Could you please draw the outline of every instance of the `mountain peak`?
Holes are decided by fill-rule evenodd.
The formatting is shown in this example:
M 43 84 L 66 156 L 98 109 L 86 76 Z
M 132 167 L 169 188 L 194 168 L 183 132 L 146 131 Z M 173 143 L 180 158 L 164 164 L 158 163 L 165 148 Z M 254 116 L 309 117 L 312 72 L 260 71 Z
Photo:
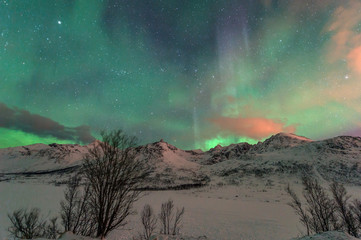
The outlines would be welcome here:
M 178 150 L 178 148 L 170 144 L 162 139 L 159 140 L 159 141 L 149 144 L 147 144 L 147 146 L 152 147 L 156 146 L 162 148 L 160 149 L 166 150 L 166 151 L 170 149 L 171 150 L 176 151 L 174 150 Z
M 291 133 L 286 133 L 282 132 L 277 134 L 276 134 L 267 139 L 263 142 L 262 143 L 258 143 L 255 147 L 257 151 L 262 152 L 268 152 L 298 146 L 307 143 L 312 142 L 312 140 L 302 136 L 299 136 L 295 134 Z
M 273 139 L 285 138 L 292 139 L 296 140 L 301 141 L 311 142 L 312 140 L 308 138 L 301 136 L 299 136 L 293 133 L 289 133 L 281 132 L 280 133 L 273 135 L 268 139 L 274 138 Z
M 219 150 L 223 148 L 219 143 L 218 145 L 217 145 L 209 150 L 210 151 L 214 151 Z
M 87 145 L 89 147 L 99 146 L 102 142 L 99 140 L 97 139 Z

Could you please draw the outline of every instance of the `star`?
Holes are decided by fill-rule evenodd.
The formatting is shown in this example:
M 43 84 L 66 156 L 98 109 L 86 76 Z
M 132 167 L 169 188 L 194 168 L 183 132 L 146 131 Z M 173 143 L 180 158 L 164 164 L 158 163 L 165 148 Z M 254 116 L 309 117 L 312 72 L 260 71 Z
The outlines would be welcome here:
M 346 134 L 348 130 L 360 132 L 361 116 L 357 102 L 361 95 L 357 85 L 361 80 L 358 49 L 361 44 L 360 32 L 361 24 L 359 17 L 360 1 L 348 0 L 307 1 L 309 5 L 303 7 L 302 1 L 251 1 L 202 1 L 197 5 L 178 0 L 168 5 L 165 0 L 142 1 L 127 0 L 117 1 L 84 1 L 78 4 L 72 4 L 67 1 L 39 1 L 39 7 L 45 11 L 30 8 L 26 1 L 14 1 L 13 6 L 7 9 L 4 4 L 12 1 L 0 0 L 0 4 L 4 9 L 1 20 L 0 41 L 0 66 L 2 77 L 0 81 L 0 123 L 4 114 L 1 110 L 1 104 L 15 107 L 34 115 L 38 114 L 62 125 L 72 127 L 84 124 L 90 127 L 94 137 L 99 137 L 98 130 L 103 128 L 116 129 L 120 127 L 126 132 L 131 133 L 143 128 L 140 143 L 153 142 L 161 138 L 177 140 L 177 147 L 186 149 L 199 148 L 206 150 L 219 144 L 225 145 L 245 141 L 253 143 L 283 130 L 317 139 Z M 0 148 L 38 143 L 65 141 L 75 143 L 77 138 L 72 136 L 65 140 L 58 133 L 49 137 L 47 128 L 25 128 L 22 122 L 13 122 L 6 128 L 0 124 Z M 234 122 L 235 131 L 230 131 L 229 119 Z M 341 23 L 338 9 L 342 9 L 342 16 Z M 346 31 L 348 38 L 340 39 Z M 194 114 L 193 107 L 200 109 Z M 256 127 L 246 126 L 250 122 Z M 307 104 L 301 103 L 307 97 Z

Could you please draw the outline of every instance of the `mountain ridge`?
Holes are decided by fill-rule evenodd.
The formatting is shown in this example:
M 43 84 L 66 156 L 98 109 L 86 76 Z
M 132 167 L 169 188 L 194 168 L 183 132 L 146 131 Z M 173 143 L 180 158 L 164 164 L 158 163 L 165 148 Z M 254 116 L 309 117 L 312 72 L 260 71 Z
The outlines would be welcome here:
M 241 143 L 233 144 L 223 147 L 219 145 L 207 151 L 193 150 L 182 150 L 162 140 L 135 147 L 131 149 L 137 159 L 143 161 L 152 172 L 151 177 L 154 181 L 153 186 L 160 183 L 165 186 L 174 187 L 185 184 L 192 185 L 220 181 L 230 184 L 236 184 L 246 177 L 259 177 L 293 175 L 301 176 L 306 173 L 320 176 L 327 181 L 337 180 L 342 182 L 354 184 L 361 184 L 361 137 L 340 136 L 323 140 L 314 141 L 305 137 L 287 133 L 277 133 L 264 141 L 256 144 Z M 0 149 L 0 174 L 22 173 L 24 174 L 57 171 L 61 172 L 65 169 L 75 169 L 80 166 L 83 156 L 87 153 L 88 149 L 95 146 L 96 142 L 85 146 L 66 144 L 39 144 L 10 148 Z

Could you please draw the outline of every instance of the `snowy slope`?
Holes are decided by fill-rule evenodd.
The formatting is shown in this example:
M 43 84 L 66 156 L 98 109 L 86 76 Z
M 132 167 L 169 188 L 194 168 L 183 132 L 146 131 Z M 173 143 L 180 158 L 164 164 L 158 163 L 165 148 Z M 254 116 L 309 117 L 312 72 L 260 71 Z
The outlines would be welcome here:
M 357 240 L 357 238 L 353 237 L 348 234 L 342 232 L 332 231 L 330 232 L 326 232 L 309 236 L 304 237 L 295 239 L 292 240 Z
M 211 176 L 216 176 L 224 178 L 228 183 L 236 183 L 242 180 L 242 178 L 253 176 L 257 177 L 278 176 L 282 175 L 286 177 L 292 175 L 301 176 L 305 174 L 321 177 L 328 181 L 337 180 L 344 183 L 361 184 L 361 138 L 357 137 L 342 136 L 320 141 L 313 141 L 309 139 L 291 134 L 285 134 L 281 133 L 273 136 L 263 142 L 250 146 L 248 150 L 243 147 L 243 151 L 240 151 L 234 146 L 223 147 L 220 151 L 233 157 L 226 158 L 226 154 L 222 154 L 223 160 L 210 165 L 203 169 Z M 211 156 L 208 161 L 213 162 Z M 244 146 L 244 144 L 238 144 L 237 146 Z
M 313 141 L 307 138 L 288 133 L 280 133 L 275 135 L 274 135 L 267 139 L 263 142 L 260 142 L 253 147 L 252 151 L 256 153 L 260 153 L 276 151 L 303 145 L 303 144 L 312 142 Z
M 45 171 L 67 168 L 79 164 L 79 162 L 87 151 L 87 146 L 74 145 L 70 144 L 52 144 L 48 145 L 42 144 L 35 144 L 33 145 L 25 146 L 2 149 L 0 149 L 0 173 L 36 172 Z
M 209 179 L 214 182 L 223 182 L 231 184 L 236 184 L 246 177 L 252 177 L 264 178 L 270 176 L 300 176 L 304 174 L 309 174 L 323 178 L 327 181 L 336 180 L 346 183 L 361 185 L 361 137 L 341 136 L 319 141 L 313 141 L 307 138 L 285 133 L 279 133 L 262 142 L 253 145 L 246 143 L 233 144 L 225 147 L 217 146 L 205 152 L 198 150 L 185 151 L 163 141 L 163 140 L 137 147 L 132 150 L 137 159 L 144 161 L 149 169 L 153 171 L 152 175 L 153 183 L 171 188 L 182 185 L 195 186 L 206 183 Z M 45 171 L 60 170 L 79 165 L 84 155 L 92 145 L 85 146 L 54 144 L 50 145 L 36 144 L 28 146 L 4 149 L 0 149 L 0 173 L 38 172 Z
M 180 188 L 193 187 L 203 185 L 208 182 L 208 177 L 200 171 L 201 165 L 195 162 L 197 156 L 194 152 L 181 150 L 172 145 L 160 140 L 161 141 L 137 147 L 132 150 L 138 160 L 142 160 L 152 172 L 150 178 L 147 188 L 159 189 Z
M 162 140 L 157 142 L 138 147 L 133 150 L 136 154 L 138 158 L 143 159 L 152 164 L 162 164 L 166 166 L 172 167 L 176 169 L 189 169 L 195 171 L 199 169 L 200 165 L 192 161 L 194 155 L 190 152 L 184 151 L 179 149 L 172 145 L 167 143 Z
M 49 182 L 62 183 L 67 179 L 66 174 L 71 173 L 77 169 L 81 164 L 83 157 L 87 154 L 89 149 L 94 147 L 97 142 L 85 146 L 66 144 L 49 144 L 51 145 L 37 144 L 20 147 L 0 149 L 0 180 L 9 180 L 15 178 L 28 179 L 31 175 L 31 178 L 46 178 Z M 134 148 L 130 151 L 135 155 L 137 159 L 145 162 L 146 168 L 152 170 L 150 178 L 145 187 L 153 189 L 185 188 L 199 186 L 205 184 L 208 180 L 207 176 L 200 172 L 200 164 L 196 163 L 197 153 L 190 151 L 184 151 L 163 141 L 156 142 Z

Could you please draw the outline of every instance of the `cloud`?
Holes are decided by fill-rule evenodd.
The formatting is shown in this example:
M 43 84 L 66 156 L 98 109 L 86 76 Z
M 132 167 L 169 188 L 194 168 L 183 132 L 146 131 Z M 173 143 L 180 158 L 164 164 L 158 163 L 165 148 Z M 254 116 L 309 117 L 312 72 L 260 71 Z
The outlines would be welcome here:
M 323 33 L 330 34 L 331 38 L 327 45 L 325 46 L 325 50 L 327 61 L 334 70 L 330 70 L 326 79 L 328 79 L 328 87 L 325 87 L 320 95 L 329 101 L 335 101 L 341 103 L 357 112 L 361 112 L 359 103 L 361 96 L 361 83 L 360 79 L 361 75 L 361 33 L 357 30 L 360 22 L 361 22 L 361 17 L 359 10 L 361 7 L 361 2 L 357 0 L 348 0 L 341 3 L 334 11 L 328 23 L 325 27 Z
M 17 108 L 11 108 L 4 104 L 5 103 L 0 103 L 0 127 L 5 128 L 20 130 L 24 132 L 31 133 L 42 137 L 51 136 L 57 138 L 61 140 L 71 140 L 77 142 L 87 143 L 92 142 L 95 138 L 91 134 L 90 127 L 84 125 L 76 127 L 67 127 L 49 118 L 47 118 L 37 114 L 33 114 L 26 110 L 21 109 Z
M 361 20 L 361 15 L 359 14 L 359 10 L 361 7 L 361 3 L 357 0 L 351 0 L 346 2 L 340 6 L 335 10 L 331 19 L 324 32 L 332 33 L 331 41 L 327 49 L 328 53 L 328 58 L 330 62 L 335 62 L 341 59 L 347 59 L 349 68 L 357 73 L 361 73 L 361 67 L 359 62 L 361 58 L 361 34 L 356 30 L 358 25 Z
M 294 125 L 286 126 L 282 121 L 278 120 L 269 119 L 260 117 L 254 118 L 247 118 L 239 117 L 235 118 L 227 117 L 220 117 L 216 118 L 210 119 L 211 122 L 220 128 L 221 131 L 225 131 L 232 134 L 240 136 L 247 137 L 260 140 L 261 139 L 269 136 L 276 133 L 283 132 L 289 132 L 293 133 L 296 129 Z
M 355 48 L 349 53 L 347 57 L 349 66 L 356 72 L 360 74 L 361 74 L 361 44 L 359 47 Z

